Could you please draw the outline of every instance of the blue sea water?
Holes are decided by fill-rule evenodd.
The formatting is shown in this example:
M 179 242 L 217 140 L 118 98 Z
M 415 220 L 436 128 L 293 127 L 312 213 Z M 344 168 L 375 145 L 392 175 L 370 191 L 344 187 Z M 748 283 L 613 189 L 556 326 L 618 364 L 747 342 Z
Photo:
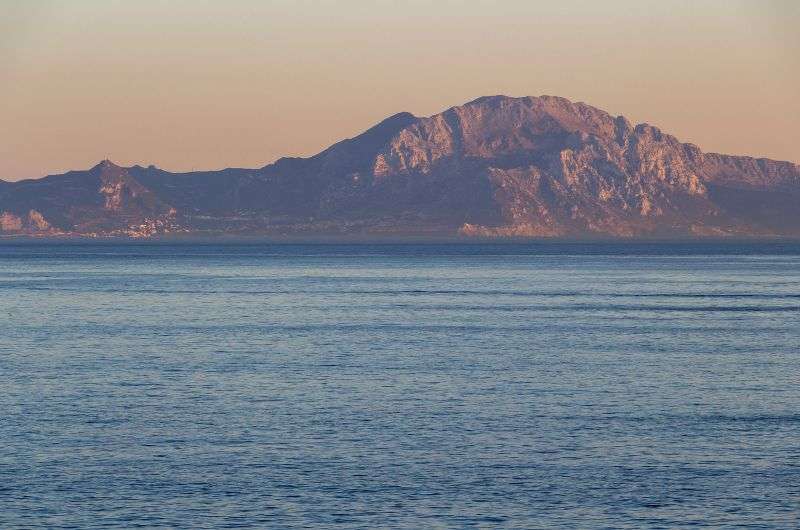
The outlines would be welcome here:
M 797 528 L 800 519 L 800 245 L 730 243 L 682 244 L 545 243 L 524 245 L 420 245 L 4 244 L 0 247 L 0 528 L 320 528 L 324 527 L 393 528 L 467 527 L 540 528 Z

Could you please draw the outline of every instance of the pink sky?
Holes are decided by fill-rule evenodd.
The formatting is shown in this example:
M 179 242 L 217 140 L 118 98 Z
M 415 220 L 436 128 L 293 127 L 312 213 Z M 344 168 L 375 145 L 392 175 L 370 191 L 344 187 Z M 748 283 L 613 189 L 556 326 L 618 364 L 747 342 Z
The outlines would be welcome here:
M 121 164 L 154 164 L 172 171 L 261 166 L 281 156 L 310 155 L 401 110 L 427 116 L 482 95 L 559 95 L 657 126 L 705 150 L 800 161 L 800 1 L 618 1 L 614 2 L 450 1 L 286 1 L 60 2 L 9 0 L 0 5 L 0 179 L 13 180 L 88 167 L 106 156 Z

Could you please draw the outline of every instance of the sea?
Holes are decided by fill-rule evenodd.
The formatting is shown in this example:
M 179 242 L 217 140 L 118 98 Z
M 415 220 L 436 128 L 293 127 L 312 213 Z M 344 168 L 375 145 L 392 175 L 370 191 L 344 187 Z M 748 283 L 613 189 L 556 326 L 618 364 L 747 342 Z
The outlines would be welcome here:
M 194 243 L 5 243 L 0 244 L 0 528 L 408 528 L 798 528 L 800 524 L 800 243 L 720 242 L 598 242 L 346 244 Z

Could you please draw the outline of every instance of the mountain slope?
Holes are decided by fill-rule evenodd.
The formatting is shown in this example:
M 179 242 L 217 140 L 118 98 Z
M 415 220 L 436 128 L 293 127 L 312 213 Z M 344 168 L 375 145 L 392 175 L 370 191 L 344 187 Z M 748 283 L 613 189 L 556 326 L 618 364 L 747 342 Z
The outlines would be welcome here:
M 335 233 L 406 234 L 545 237 L 748 236 L 800 236 L 800 167 L 793 163 L 705 153 L 647 124 L 636 125 L 585 104 L 550 96 L 518 98 L 487 96 L 424 119 L 400 112 L 358 136 L 338 143 L 310 158 L 284 158 L 262 168 L 176 174 L 149 167 L 121 168 L 106 161 L 89 170 L 16 183 L 0 182 L 0 229 L 3 233 L 119 235 L 142 236 L 171 232 L 286 233 L 330 234 Z

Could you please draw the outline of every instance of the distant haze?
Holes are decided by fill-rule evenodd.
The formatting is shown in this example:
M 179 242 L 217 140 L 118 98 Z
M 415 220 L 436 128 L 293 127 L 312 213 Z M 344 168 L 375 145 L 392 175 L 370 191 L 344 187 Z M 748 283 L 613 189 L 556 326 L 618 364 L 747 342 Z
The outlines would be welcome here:
M 4 0 L 0 6 L 0 179 L 13 180 L 88 167 L 107 156 L 120 164 L 154 164 L 173 171 L 261 166 L 283 155 L 310 155 L 339 139 L 352 136 L 399 110 L 427 116 L 481 95 L 555 95 L 586 102 L 637 121 L 652 123 L 707 151 L 752 155 L 800 162 L 800 35 L 800 1 L 719 1 L 501 2 L 213 1 L 61 2 Z

